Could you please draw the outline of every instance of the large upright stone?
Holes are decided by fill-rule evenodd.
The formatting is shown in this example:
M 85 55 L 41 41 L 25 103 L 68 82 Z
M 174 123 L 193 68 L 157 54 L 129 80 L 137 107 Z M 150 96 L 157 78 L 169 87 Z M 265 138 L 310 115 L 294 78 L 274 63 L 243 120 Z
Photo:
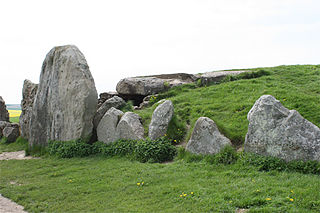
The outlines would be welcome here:
M 8 121 L 9 123 L 9 114 L 6 107 L 5 102 L 1 96 L 0 97 L 0 121 Z
M 126 112 L 121 118 L 117 126 L 117 130 L 119 135 L 121 139 L 129 139 L 136 140 L 143 139 L 144 134 L 144 130 L 143 125 L 142 125 L 140 116 L 132 112 Z
M 31 82 L 32 81 L 26 79 L 24 82 L 23 86 L 22 95 L 21 108 L 22 112 L 20 116 L 19 120 L 21 131 L 21 136 L 26 139 L 29 139 L 29 129 L 30 121 L 32 113 L 32 109 L 35 97 L 37 92 L 38 86 L 38 84 L 35 84 Z
M 92 132 L 93 126 L 92 121 L 97 108 L 97 92 L 95 86 L 94 81 L 84 56 L 76 46 L 68 45 L 66 46 L 54 47 L 47 55 L 43 63 L 38 89 L 33 106 L 33 111 L 30 122 L 30 132 L 29 139 L 30 145 L 39 145 L 43 146 L 47 145 L 48 140 L 55 140 L 66 141 L 81 138 L 89 138 Z
M 244 146 L 245 151 L 267 156 L 272 156 L 281 158 L 287 161 L 296 160 L 315 160 L 320 161 L 320 129 L 316 126 L 304 118 L 295 110 L 289 110 L 283 106 L 280 102 L 270 95 L 263 95 L 257 100 L 247 116 L 249 123 L 248 131 Z
M 117 109 L 125 105 L 125 101 L 121 98 L 117 96 L 115 96 L 105 101 L 99 108 L 96 113 L 94 117 L 93 124 L 94 122 L 94 127 L 97 128 L 99 124 L 100 121 L 107 111 L 113 107 Z
M 121 116 L 123 116 L 124 113 L 121 111 L 113 107 L 111 107 L 105 114 L 99 123 L 98 127 L 97 128 L 97 134 L 98 140 L 107 144 L 115 141 L 119 139 L 120 137 L 119 133 L 117 130 L 117 126 L 120 120 Z
M 196 122 L 195 126 L 190 139 L 187 144 L 186 149 L 191 152 L 197 154 L 215 154 L 219 153 L 221 149 L 227 145 L 231 145 L 231 144 L 230 140 L 220 133 L 214 121 L 209 118 L 205 117 L 200 117 Z
M 151 122 L 149 126 L 149 138 L 153 140 L 163 136 L 167 133 L 168 126 L 173 116 L 174 112 L 174 108 L 173 103 L 169 100 L 167 100 L 162 103 L 155 109 L 153 113 Z

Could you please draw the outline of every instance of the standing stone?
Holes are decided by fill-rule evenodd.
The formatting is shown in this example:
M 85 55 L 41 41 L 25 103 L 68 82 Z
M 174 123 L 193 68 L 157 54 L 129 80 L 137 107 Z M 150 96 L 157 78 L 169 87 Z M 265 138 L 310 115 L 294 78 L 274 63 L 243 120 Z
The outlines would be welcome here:
M 29 139 L 29 129 L 30 121 L 32 113 L 32 109 L 35 97 L 37 92 L 38 86 L 38 85 L 33 83 L 29 80 L 26 79 L 23 84 L 22 97 L 21 106 L 22 112 L 20 116 L 19 121 L 21 129 L 21 136 L 26 139 Z
M 97 132 L 98 140 L 105 143 L 110 143 L 115 141 L 119 139 L 120 137 L 119 133 L 117 130 L 117 126 L 120 120 L 121 116 L 123 116 L 124 113 L 121 111 L 113 107 L 111 107 L 105 114 L 99 123 L 98 127 L 97 128 Z
M 1 96 L 0 97 L 0 121 L 8 121 L 9 123 L 9 114 L 6 107 L 5 102 Z
M 4 128 L 2 132 L 3 132 L 3 137 L 6 137 L 8 143 L 15 142 L 20 135 L 19 127 L 17 126 L 8 126 Z
M 197 154 L 215 154 L 219 153 L 221 149 L 227 145 L 231 145 L 231 144 L 230 140 L 221 134 L 218 129 L 214 121 L 209 118 L 205 117 L 200 117 L 196 122 L 195 126 L 190 139 L 187 144 L 186 149 L 191 152 Z
M 320 129 L 316 126 L 304 118 L 295 110 L 289 110 L 283 106 L 280 102 L 270 95 L 263 95 L 257 100 L 247 116 L 249 123 L 248 131 L 243 149 L 247 152 L 252 152 L 260 155 L 278 157 L 287 161 L 296 160 L 313 160 L 320 161 Z
M 113 107 L 117 109 L 125 105 L 125 101 L 121 98 L 117 96 L 115 96 L 105 101 L 97 111 L 94 117 L 93 123 L 95 128 L 97 128 L 99 124 L 100 121 L 105 114 L 109 109 Z
M 168 126 L 172 118 L 174 113 L 174 109 L 173 104 L 170 100 L 166 100 L 157 107 L 153 113 L 151 122 L 149 126 L 149 139 L 154 140 L 165 135 L 167 132 Z
M 121 119 L 118 124 L 117 129 L 119 135 L 121 139 L 129 139 L 136 140 L 143 139 L 144 137 L 144 130 L 143 125 L 142 125 L 140 116 L 134 113 L 130 112 L 126 112 L 121 118 Z
M 30 130 L 29 141 L 31 146 L 36 145 L 46 146 L 49 140 L 53 140 L 66 141 L 81 138 L 85 139 L 89 138 L 92 133 L 93 125 L 93 118 L 97 108 L 97 92 L 95 86 L 94 81 L 84 56 L 76 46 L 68 45 L 66 46 L 54 47 L 47 55 L 43 63 L 38 90 L 34 101 L 30 125 Z

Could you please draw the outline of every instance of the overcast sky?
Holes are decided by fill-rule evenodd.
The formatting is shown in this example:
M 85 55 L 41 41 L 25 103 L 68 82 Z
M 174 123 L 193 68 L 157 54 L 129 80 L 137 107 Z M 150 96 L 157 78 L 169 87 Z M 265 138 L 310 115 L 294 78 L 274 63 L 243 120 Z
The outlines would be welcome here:
M 69 44 L 74 44 L 82 51 L 86 58 L 95 81 L 98 92 L 115 91 L 115 86 L 119 80 L 126 77 L 153 74 L 182 72 L 191 73 L 206 72 L 216 70 L 298 64 L 320 64 L 320 0 L 156 0 L 107 0 L 103 1 L 91 0 L 86 1 L 76 0 L 56 0 L 52 1 L 44 0 L 14 0 L 6 1 L 2 0 L 0 4 L 0 94 L 7 103 L 20 103 L 22 97 L 21 93 L 24 79 L 38 83 L 43 60 L 52 47 Z

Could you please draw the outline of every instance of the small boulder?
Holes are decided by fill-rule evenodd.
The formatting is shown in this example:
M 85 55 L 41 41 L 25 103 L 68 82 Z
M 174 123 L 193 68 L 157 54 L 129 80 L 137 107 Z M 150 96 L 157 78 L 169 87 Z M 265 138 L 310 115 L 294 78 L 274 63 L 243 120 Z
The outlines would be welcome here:
M 23 138 L 28 139 L 29 139 L 29 125 L 32 113 L 32 109 L 34 100 L 37 92 L 38 86 L 38 84 L 35 84 L 31 82 L 32 81 L 26 79 L 24 82 L 23 86 L 22 95 L 21 108 L 22 112 L 20 116 L 19 121 L 21 129 L 21 134 Z
M 94 117 L 93 124 L 94 124 L 94 128 L 98 128 L 96 127 L 98 126 L 100 121 L 105 114 L 109 109 L 113 107 L 117 109 L 125 105 L 125 101 L 121 98 L 117 96 L 115 96 L 105 101 L 97 111 Z
M 126 112 L 121 118 L 121 119 L 118 124 L 117 129 L 119 135 L 121 139 L 129 139 L 136 140 L 143 139 L 144 137 L 144 130 L 143 126 L 141 122 L 141 117 L 138 115 L 132 112 Z
M 320 161 L 320 130 L 318 127 L 302 117 L 296 110 L 289 110 L 283 106 L 280 102 L 270 95 L 263 95 L 257 100 L 247 116 L 249 123 L 248 132 L 245 139 L 244 150 L 247 152 L 252 152 L 260 155 L 277 157 L 287 161 L 296 160 L 313 160 Z
M 20 135 L 19 126 L 11 125 L 12 126 L 7 126 L 3 129 L 2 134 L 3 132 L 3 137 L 6 137 L 8 143 L 15 142 Z
M 115 96 L 119 96 L 117 92 L 104 92 L 99 94 L 98 105 L 98 110 L 104 102 L 111 98 Z
M 6 127 L 11 126 L 11 123 L 6 121 L 0 121 L 0 139 L 3 135 L 3 129 Z
M 97 132 L 98 140 L 105 143 L 110 143 L 115 141 L 119 139 L 120 137 L 119 133 L 117 130 L 117 126 L 120 120 L 121 116 L 123 116 L 124 113 L 121 111 L 113 107 L 111 107 L 105 114 L 99 123 L 98 127 L 97 128 Z
M 231 145 L 231 144 L 230 140 L 220 133 L 214 121 L 209 118 L 205 117 L 200 117 L 196 122 L 190 139 L 187 144 L 186 149 L 187 150 L 193 153 L 198 154 L 215 154 L 219 153 L 221 149 L 227 145 Z
M 174 108 L 173 104 L 170 100 L 166 100 L 157 107 L 153 113 L 151 122 L 149 126 L 149 135 L 148 135 L 150 139 L 154 140 L 165 135 L 167 132 L 168 126 L 173 116 L 174 112 Z
M 5 121 L 9 122 L 9 114 L 5 104 L 5 102 L 1 96 L 0 97 L 0 121 Z

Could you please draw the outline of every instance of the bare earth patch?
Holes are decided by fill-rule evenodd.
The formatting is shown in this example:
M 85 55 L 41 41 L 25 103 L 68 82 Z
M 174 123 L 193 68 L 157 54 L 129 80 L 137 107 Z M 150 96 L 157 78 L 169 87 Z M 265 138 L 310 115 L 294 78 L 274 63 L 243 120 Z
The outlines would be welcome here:
M 1 154 L 0 155 L 0 160 L 12 160 L 10 159 L 20 160 L 33 159 L 33 157 L 29 156 L 25 156 L 25 151 L 18 151 L 16 152 L 4 152 Z
M 0 194 L 0 212 L 3 213 L 28 213 L 22 209 L 24 209 L 24 207 L 19 205 L 12 201 L 4 197 Z

